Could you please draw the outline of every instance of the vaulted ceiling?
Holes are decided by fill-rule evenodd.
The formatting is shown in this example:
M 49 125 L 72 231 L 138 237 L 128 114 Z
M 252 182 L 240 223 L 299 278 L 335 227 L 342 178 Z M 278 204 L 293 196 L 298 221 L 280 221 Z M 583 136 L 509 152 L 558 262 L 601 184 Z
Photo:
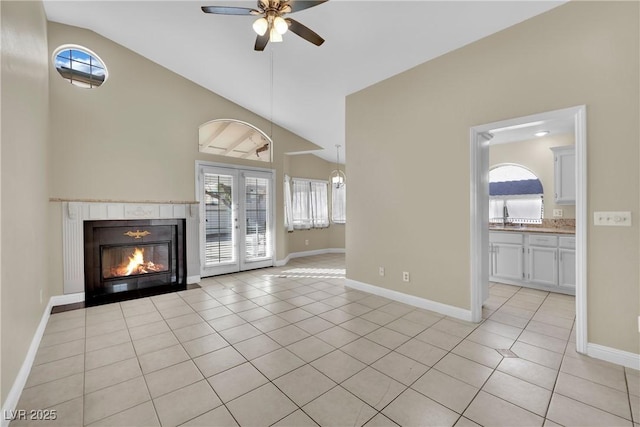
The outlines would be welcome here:
M 335 162 L 337 144 L 345 145 L 345 97 L 375 83 L 558 6 L 565 1 L 353 1 L 332 0 L 290 16 L 311 28 L 327 41 L 318 48 L 291 33 L 284 34 L 284 43 L 269 43 L 264 52 L 253 51 L 256 34 L 252 30 L 253 17 L 204 14 L 199 7 L 207 5 L 229 5 L 255 8 L 256 2 L 234 1 L 70 1 L 44 0 L 48 20 L 89 29 L 116 42 L 222 96 L 325 148 L 316 155 Z

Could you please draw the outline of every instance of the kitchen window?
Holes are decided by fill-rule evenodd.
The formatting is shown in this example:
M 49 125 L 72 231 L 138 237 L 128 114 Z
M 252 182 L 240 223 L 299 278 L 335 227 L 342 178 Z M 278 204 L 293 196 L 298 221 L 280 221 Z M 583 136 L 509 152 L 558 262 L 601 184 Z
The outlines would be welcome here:
M 543 187 L 541 182 L 533 172 L 522 166 L 514 164 L 504 164 L 492 168 L 489 173 L 489 191 L 490 195 L 489 206 L 489 223 L 518 224 L 541 224 L 544 212 L 543 197 Z

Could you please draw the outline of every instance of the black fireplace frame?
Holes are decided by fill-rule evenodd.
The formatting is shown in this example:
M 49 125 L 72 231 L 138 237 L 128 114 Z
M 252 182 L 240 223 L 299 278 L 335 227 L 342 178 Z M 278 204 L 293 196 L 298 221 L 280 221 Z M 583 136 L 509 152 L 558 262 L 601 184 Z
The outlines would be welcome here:
M 85 306 L 91 306 L 184 290 L 186 289 L 186 248 L 185 219 L 145 219 L 143 220 L 112 220 L 84 221 L 84 260 L 85 282 Z M 102 261 L 102 248 L 117 245 L 130 246 L 169 243 L 169 251 L 175 259 L 175 263 L 169 262 L 169 270 L 165 272 L 106 279 L 103 278 Z M 145 235 L 144 231 L 158 226 L 163 232 L 161 240 L 153 233 Z M 121 231 L 132 232 L 128 236 Z

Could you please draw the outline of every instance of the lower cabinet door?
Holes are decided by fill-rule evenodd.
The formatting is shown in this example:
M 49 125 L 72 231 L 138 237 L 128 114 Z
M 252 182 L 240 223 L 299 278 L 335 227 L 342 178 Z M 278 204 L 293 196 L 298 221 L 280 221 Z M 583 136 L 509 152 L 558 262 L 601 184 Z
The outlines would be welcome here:
M 570 289 L 575 289 L 576 283 L 576 261 L 575 250 L 559 248 L 559 286 Z
M 549 286 L 558 286 L 558 271 L 557 267 L 558 263 L 557 258 L 558 250 L 555 248 L 530 246 L 528 249 L 528 280 L 533 283 L 541 284 Z
M 518 244 L 498 243 L 493 243 L 493 261 L 492 269 L 493 277 L 514 280 L 522 280 L 524 271 L 523 266 L 523 246 Z

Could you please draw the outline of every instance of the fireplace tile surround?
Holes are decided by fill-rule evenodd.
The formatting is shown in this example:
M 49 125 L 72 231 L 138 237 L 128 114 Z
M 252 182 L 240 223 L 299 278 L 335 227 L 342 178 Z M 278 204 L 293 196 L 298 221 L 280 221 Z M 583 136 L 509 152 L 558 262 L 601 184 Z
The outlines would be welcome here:
M 200 282 L 199 240 L 199 203 L 190 201 L 180 202 L 161 202 L 143 201 L 139 202 L 100 200 L 73 200 L 51 199 L 52 202 L 60 202 L 62 211 L 63 288 L 65 295 L 73 295 L 78 302 L 84 300 L 85 284 L 84 257 L 84 244 L 83 229 L 85 221 L 112 220 L 171 219 L 184 219 L 186 228 L 185 232 L 186 242 L 186 276 L 187 284 Z

